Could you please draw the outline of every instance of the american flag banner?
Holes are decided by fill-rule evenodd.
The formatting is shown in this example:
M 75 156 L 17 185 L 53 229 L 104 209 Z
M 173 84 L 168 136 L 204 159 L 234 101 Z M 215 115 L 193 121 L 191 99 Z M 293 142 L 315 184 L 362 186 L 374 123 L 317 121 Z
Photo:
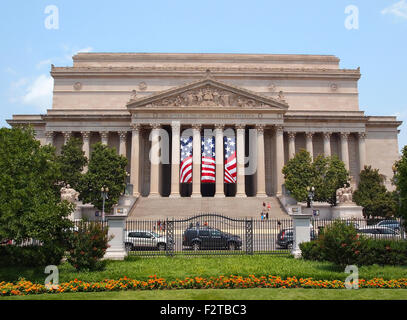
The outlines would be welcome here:
M 236 141 L 235 137 L 224 137 L 225 162 L 224 183 L 236 184 L 237 179 L 236 178 L 237 172 L 236 151 Z
M 215 158 L 215 139 L 212 135 L 212 137 L 202 137 L 202 143 L 201 141 L 202 149 L 202 153 L 201 178 L 201 182 L 206 183 L 215 183 L 216 178 L 215 171 L 215 165 L 216 167 Z
M 193 144 L 193 138 L 191 137 L 182 137 L 180 143 L 181 152 L 180 159 L 180 183 L 192 183 L 192 162 L 193 156 L 192 158 Z

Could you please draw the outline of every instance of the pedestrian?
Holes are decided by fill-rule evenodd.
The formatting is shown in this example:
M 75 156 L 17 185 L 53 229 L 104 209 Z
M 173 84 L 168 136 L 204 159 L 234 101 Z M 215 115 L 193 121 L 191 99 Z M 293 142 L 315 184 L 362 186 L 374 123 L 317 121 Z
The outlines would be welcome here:
M 263 221 L 264 216 L 262 211 L 261 216 L 261 221 Z
M 266 220 L 270 219 L 269 218 L 269 212 L 267 210 L 266 215 Z

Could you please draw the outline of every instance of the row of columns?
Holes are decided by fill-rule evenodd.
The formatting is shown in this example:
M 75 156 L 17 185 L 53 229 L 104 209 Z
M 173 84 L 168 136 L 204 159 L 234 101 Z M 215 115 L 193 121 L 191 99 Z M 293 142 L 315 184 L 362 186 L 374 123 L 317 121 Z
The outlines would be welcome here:
M 161 128 L 160 124 L 151 124 L 151 143 L 150 197 L 159 197 L 160 133 Z M 245 197 L 245 124 L 235 125 L 236 131 L 236 148 L 237 174 L 236 197 Z M 171 192 L 170 197 L 180 197 L 179 186 L 180 164 L 180 123 L 172 123 L 172 127 Z M 135 197 L 140 194 L 140 123 L 132 126 L 130 181 L 133 187 Z M 201 197 L 201 125 L 196 123 L 192 126 L 193 142 L 193 168 L 192 197 Z M 257 197 L 266 197 L 266 190 L 264 125 L 257 125 Z M 215 125 L 215 150 L 223 150 L 216 158 L 216 187 L 215 197 L 224 197 L 224 164 L 223 147 L 224 125 Z M 281 195 L 283 182 L 282 170 L 284 165 L 284 127 L 275 125 L 275 160 L 277 195 Z M 349 151 L 348 147 L 349 133 L 341 133 L 341 157 L 348 171 L 349 169 Z M 360 169 L 364 167 L 366 159 L 365 133 L 358 133 Z M 296 132 L 288 132 L 288 148 L 289 160 L 295 156 L 295 144 Z M 323 132 L 324 156 L 331 156 L 331 132 Z M 90 131 L 81 131 L 85 156 L 89 158 L 90 152 Z M 119 154 L 126 156 L 127 131 L 118 132 L 120 139 Z M 313 156 L 313 136 L 316 132 L 306 132 L 306 150 Z M 100 132 L 102 144 L 107 145 L 109 132 L 104 131 Z M 53 144 L 53 132 L 46 132 L 46 144 Z M 64 137 L 64 144 L 71 138 L 72 132 L 62 132 Z
M 340 133 L 341 159 L 344 163 L 347 170 L 349 170 L 350 166 L 349 161 L 349 141 L 350 133 L 346 132 Z M 366 163 L 366 145 L 365 141 L 366 137 L 366 133 L 358 133 L 359 160 L 359 167 L 361 171 L 363 169 Z M 332 132 L 323 132 L 323 144 L 324 156 L 327 157 L 331 156 L 331 138 Z M 292 159 L 295 155 L 295 142 L 296 132 L 288 132 L 288 139 L 289 159 Z M 311 155 L 313 158 L 313 136 L 316 132 L 305 132 L 306 142 L 306 149 Z

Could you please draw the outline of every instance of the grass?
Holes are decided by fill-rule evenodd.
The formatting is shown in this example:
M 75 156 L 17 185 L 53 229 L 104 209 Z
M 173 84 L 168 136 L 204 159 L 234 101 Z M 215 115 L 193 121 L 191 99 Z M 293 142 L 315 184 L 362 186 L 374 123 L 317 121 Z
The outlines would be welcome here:
M 319 262 L 300 260 L 288 257 L 260 256 L 249 256 L 211 257 L 160 257 L 150 258 L 130 257 L 125 261 L 108 261 L 105 271 L 83 272 L 78 272 L 66 262 L 59 266 L 59 273 L 60 283 L 75 279 L 89 282 L 100 281 L 104 279 L 118 279 L 124 276 L 135 279 L 144 280 L 155 274 L 168 280 L 173 280 L 196 276 L 207 277 L 225 275 L 232 275 L 248 276 L 252 274 L 258 276 L 270 274 L 284 278 L 291 276 L 306 278 L 311 277 L 317 280 L 345 280 L 348 275 L 329 262 Z M 359 268 L 359 278 L 370 279 L 377 277 L 387 280 L 392 279 L 407 278 L 407 266 L 380 266 L 374 265 Z M 20 277 L 38 283 L 44 283 L 45 277 L 44 268 L 0 268 L 0 281 L 16 282 Z
M 97 292 L 89 293 L 66 293 L 55 295 L 47 294 L 27 296 L 7 297 L 0 298 L 0 300 L 407 300 L 407 290 L 399 289 L 371 289 L 349 290 L 307 289 L 264 289 L 255 288 L 251 289 L 228 289 L 186 290 L 144 291 Z

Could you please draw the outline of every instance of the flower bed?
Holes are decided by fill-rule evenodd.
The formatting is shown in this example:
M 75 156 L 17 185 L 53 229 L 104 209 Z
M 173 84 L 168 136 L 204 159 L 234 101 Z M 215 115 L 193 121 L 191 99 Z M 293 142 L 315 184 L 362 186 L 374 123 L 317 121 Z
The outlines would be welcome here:
M 264 288 L 299 288 L 322 289 L 345 289 L 345 282 L 338 280 L 332 281 L 307 279 L 292 277 L 285 279 L 271 275 L 267 276 L 256 277 L 252 275 L 248 277 L 235 276 L 225 276 L 206 278 L 197 277 L 191 278 L 186 278 L 183 280 L 167 281 L 156 276 L 150 276 L 148 281 L 144 281 L 136 280 L 125 277 L 118 280 L 110 280 L 106 279 L 100 282 L 88 283 L 76 279 L 62 284 L 55 288 L 47 288 L 45 285 L 32 283 L 23 279 L 15 284 L 13 283 L 0 282 L 0 296 L 27 295 L 35 294 L 52 293 L 54 294 L 68 292 L 99 292 L 129 290 L 192 289 L 223 289 Z M 407 278 L 395 280 L 384 280 L 380 278 L 369 280 L 359 279 L 359 288 L 407 289 Z

